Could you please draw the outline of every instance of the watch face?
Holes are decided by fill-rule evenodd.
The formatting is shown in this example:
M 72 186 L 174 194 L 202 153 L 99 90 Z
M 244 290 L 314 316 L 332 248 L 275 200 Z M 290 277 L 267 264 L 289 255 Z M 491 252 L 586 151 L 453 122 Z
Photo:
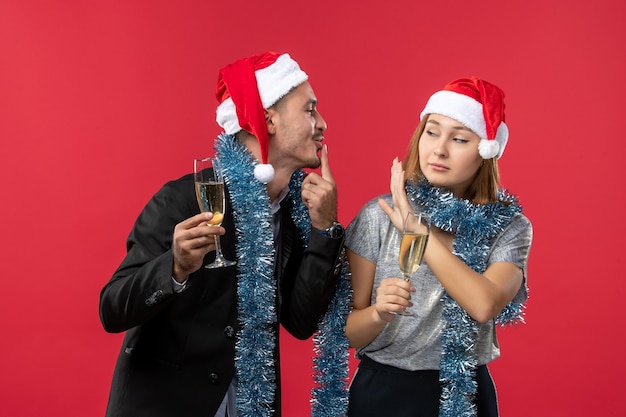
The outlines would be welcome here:
M 329 235 L 333 238 L 338 238 L 343 236 L 344 230 L 343 226 L 339 223 L 338 222 L 334 224 L 333 225 L 329 230 Z

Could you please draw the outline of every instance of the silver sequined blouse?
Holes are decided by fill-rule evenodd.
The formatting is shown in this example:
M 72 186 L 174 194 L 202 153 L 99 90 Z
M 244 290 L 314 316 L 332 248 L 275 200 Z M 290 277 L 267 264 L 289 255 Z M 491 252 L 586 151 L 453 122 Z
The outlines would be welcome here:
M 425 261 L 411 280 L 417 291 L 411 295 L 414 306 L 410 309 L 416 316 L 398 316 L 384 328 L 382 332 L 369 344 L 356 350 L 356 357 L 360 358 L 365 354 L 377 362 L 408 370 L 439 369 L 441 350 L 440 338 L 443 327 L 441 320 L 443 288 Z M 375 291 L 384 277 L 402 277 L 398 264 L 400 234 L 379 206 L 376 198 L 367 203 L 346 229 L 346 247 L 361 256 L 377 265 L 371 303 L 375 303 Z M 524 281 L 514 300 L 521 303 L 527 299 L 526 273 L 527 260 L 532 238 L 532 225 L 524 215 L 518 214 L 513 219 L 510 225 L 497 237 L 492 245 L 487 264 L 498 262 L 510 262 L 520 267 L 524 274 Z M 500 356 L 500 350 L 496 336 L 493 319 L 490 323 L 480 324 L 476 352 L 479 366 L 485 364 Z M 391 194 L 381 196 L 391 205 Z

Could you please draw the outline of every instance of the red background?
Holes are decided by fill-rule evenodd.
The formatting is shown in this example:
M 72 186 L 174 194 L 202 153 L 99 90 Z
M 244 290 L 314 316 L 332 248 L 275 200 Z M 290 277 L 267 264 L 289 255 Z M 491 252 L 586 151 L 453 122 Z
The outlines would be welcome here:
M 503 357 L 492 364 L 503 416 L 616 416 L 625 414 L 623 345 L 624 259 L 624 99 L 626 92 L 624 55 L 626 4 L 621 0 L 576 1 L 532 0 L 523 2 L 442 0 L 429 2 L 399 1 L 197 1 L 133 0 L 86 1 L 2 0 L 0 7 L 0 146 L 2 273 L 0 296 L 0 416 L 103 416 L 112 372 L 122 336 L 104 333 L 98 319 L 98 294 L 124 255 L 124 240 L 142 206 L 165 181 L 190 171 L 192 158 L 209 154 L 216 134 L 214 89 L 218 68 L 238 58 L 266 50 L 289 51 L 309 74 L 326 120 L 330 162 L 340 190 L 340 220 L 347 224 L 365 201 L 388 190 L 390 160 L 403 155 L 426 98 L 448 81 L 459 76 L 478 75 L 501 86 L 507 92 L 507 120 L 512 136 L 500 165 L 503 185 L 519 195 L 536 229 L 527 276 L 531 290 L 525 325 L 500 330 Z M 308 415 L 312 343 L 284 338 L 284 406 L 287 416 Z

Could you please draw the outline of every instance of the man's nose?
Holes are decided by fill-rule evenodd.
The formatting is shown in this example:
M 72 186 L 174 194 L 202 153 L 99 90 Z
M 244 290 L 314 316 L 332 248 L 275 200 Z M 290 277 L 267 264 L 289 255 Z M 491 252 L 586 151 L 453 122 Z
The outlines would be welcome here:
M 321 131 L 325 131 L 327 128 L 328 127 L 326 122 L 324 118 L 322 117 L 320 113 L 318 113 L 316 119 L 316 128 L 320 129 Z

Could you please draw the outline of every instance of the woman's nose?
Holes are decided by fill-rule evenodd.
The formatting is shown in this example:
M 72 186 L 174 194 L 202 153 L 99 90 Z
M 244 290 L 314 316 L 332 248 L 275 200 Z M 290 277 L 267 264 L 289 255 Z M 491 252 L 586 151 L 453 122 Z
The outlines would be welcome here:
M 447 150 L 444 144 L 440 142 L 439 142 L 436 147 L 435 147 L 433 152 L 436 156 L 440 157 L 444 157 L 447 156 Z

